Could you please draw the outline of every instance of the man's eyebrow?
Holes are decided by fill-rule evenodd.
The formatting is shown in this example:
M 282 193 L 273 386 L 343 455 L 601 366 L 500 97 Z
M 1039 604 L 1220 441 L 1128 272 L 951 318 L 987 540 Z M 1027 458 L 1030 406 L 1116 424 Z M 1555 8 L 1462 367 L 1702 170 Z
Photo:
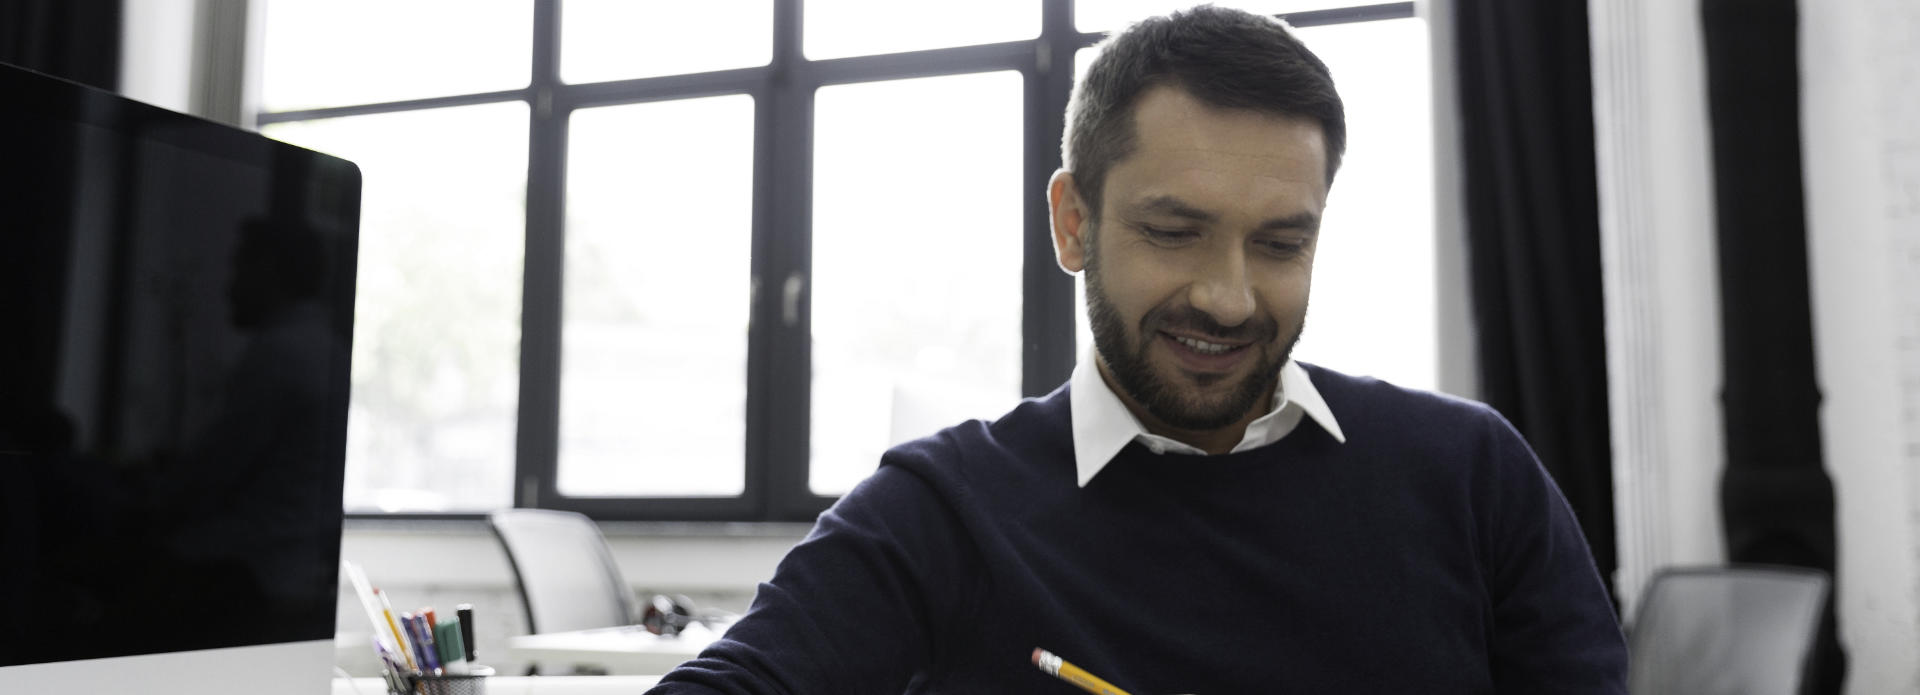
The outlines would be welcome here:
M 1296 230 L 1310 232 L 1317 232 L 1319 225 L 1319 219 L 1317 214 L 1310 212 L 1301 212 L 1292 215 L 1264 220 L 1256 229 L 1262 232 Z
M 1209 223 L 1217 221 L 1217 215 L 1193 205 L 1175 196 L 1163 194 L 1151 197 L 1133 206 L 1134 214 L 1164 214 L 1200 222 Z
M 1193 205 L 1175 196 L 1163 194 L 1151 197 L 1133 206 L 1132 211 L 1135 215 L 1150 214 L 1163 214 L 1204 223 L 1216 222 L 1219 215 Z M 1260 223 L 1255 230 L 1262 232 L 1292 230 L 1317 231 L 1319 220 L 1317 213 L 1301 212 L 1291 215 L 1268 219 Z

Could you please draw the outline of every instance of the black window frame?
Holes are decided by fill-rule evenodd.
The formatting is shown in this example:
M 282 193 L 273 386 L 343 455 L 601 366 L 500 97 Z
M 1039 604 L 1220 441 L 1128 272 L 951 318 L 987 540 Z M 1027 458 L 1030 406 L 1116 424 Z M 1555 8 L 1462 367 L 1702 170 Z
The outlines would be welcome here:
M 1041 0 L 1041 32 L 1036 38 L 990 44 L 817 60 L 802 54 L 804 0 L 773 0 L 772 59 L 758 67 L 579 84 L 559 80 L 561 0 L 533 0 L 532 78 L 525 88 L 412 100 L 256 114 L 257 125 L 517 101 L 529 105 L 528 173 L 513 506 L 569 510 L 607 521 L 810 521 L 837 499 L 810 490 L 810 334 L 813 102 L 823 86 L 1008 70 L 1022 74 L 1023 154 L 1018 191 L 1022 204 L 1022 396 L 1041 396 L 1067 380 L 1076 359 L 1075 291 L 1072 278 L 1057 268 L 1050 237 L 1047 205 L 1040 193 L 1061 162 L 1060 147 L 1076 52 L 1105 38 L 1106 32 L 1080 32 L 1074 25 L 1073 0 Z M 731 497 L 586 497 L 561 495 L 556 485 L 558 460 L 566 169 L 569 117 L 577 109 L 746 93 L 754 99 L 752 293 L 748 354 L 744 493 Z M 1297 28 L 1416 17 L 1415 2 L 1389 2 L 1278 15 Z M 485 513 L 381 513 L 348 511 L 349 518 L 478 519 Z

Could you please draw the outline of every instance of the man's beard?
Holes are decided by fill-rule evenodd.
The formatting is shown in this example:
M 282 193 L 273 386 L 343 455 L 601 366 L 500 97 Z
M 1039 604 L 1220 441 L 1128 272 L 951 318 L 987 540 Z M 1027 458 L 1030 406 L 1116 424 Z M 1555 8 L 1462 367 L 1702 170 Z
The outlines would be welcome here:
M 1096 259 L 1098 250 L 1088 243 L 1085 279 L 1089 320 L 1097 352 L 1106 363 L 1119 388 L 1161 422 L 1182 430 L 1213 430 L 1235 423 L 1256 406 L 1269 387 L 1275 387 L 1278 369 L 1286 362 L 1304 327 L 1304 314 L 1290 337 L 1276 349 L 1274 339 L 1279 329 L 1272 316 L 1262 315 L 1234 327 L 1223 326 L 1202 311 L 1189 307 L 1156 306 L 1141 318 L 1138 337 L 1130 346 L 1124 322 L 1107 297 Z M 1251 341 L 1248 348 L 1257 350 L 1254 367 L 1226 396 L 1209 400 L 1187 394 L 1155 372 L 1147 354 L 1162 329 L 1180 328 L 1223 339 Z M 1202 374 L 1197 380 L 1202 387 L 1225 377 Z

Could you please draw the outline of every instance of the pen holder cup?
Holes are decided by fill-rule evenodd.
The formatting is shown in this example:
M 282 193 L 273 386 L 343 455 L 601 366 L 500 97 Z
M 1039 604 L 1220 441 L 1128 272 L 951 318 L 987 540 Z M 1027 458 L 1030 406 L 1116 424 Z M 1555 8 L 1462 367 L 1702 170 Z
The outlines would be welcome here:
M 407 675 L 402 680 L 407 688 L 407 692 L 393 693 L 390 688 L 390 695 L 486 695 L 486 679 L 494 673 L 492 668 L 484 666 L 475 666 L 469 674 L 456 675 L 452 674 L 434 675 L 415 672 Z

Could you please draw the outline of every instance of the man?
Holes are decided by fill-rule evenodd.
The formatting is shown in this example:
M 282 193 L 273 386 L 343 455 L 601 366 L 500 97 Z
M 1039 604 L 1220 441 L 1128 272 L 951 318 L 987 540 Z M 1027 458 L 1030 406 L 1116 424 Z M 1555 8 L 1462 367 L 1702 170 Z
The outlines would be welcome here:
M 1085 272 L 1096 348 L 1061 390 L 1023 403 L 993 423 L 969 422 L 887 452 L 877 472 L 827 512 L 757 594 L 753 608 L 720 642 L 664 678 L 656 693 L 1075 692 L 1028 663 L 1041 647 L 1132 693 L 1625 693 L 1625 645 L 1579 529 L 1553 483 L 1508 423 L 1484 406 L 1291 362 L 1288 354 L 1303 326 L 1320 215 L 1344 145 L 1344 115 L 1326 68 L 1276 20 L 1204 6 L 1139 24 L 1111 38 L 1072 97 L 1066 163 L 1048 188 L 1058 260 L 1068 272 Z

